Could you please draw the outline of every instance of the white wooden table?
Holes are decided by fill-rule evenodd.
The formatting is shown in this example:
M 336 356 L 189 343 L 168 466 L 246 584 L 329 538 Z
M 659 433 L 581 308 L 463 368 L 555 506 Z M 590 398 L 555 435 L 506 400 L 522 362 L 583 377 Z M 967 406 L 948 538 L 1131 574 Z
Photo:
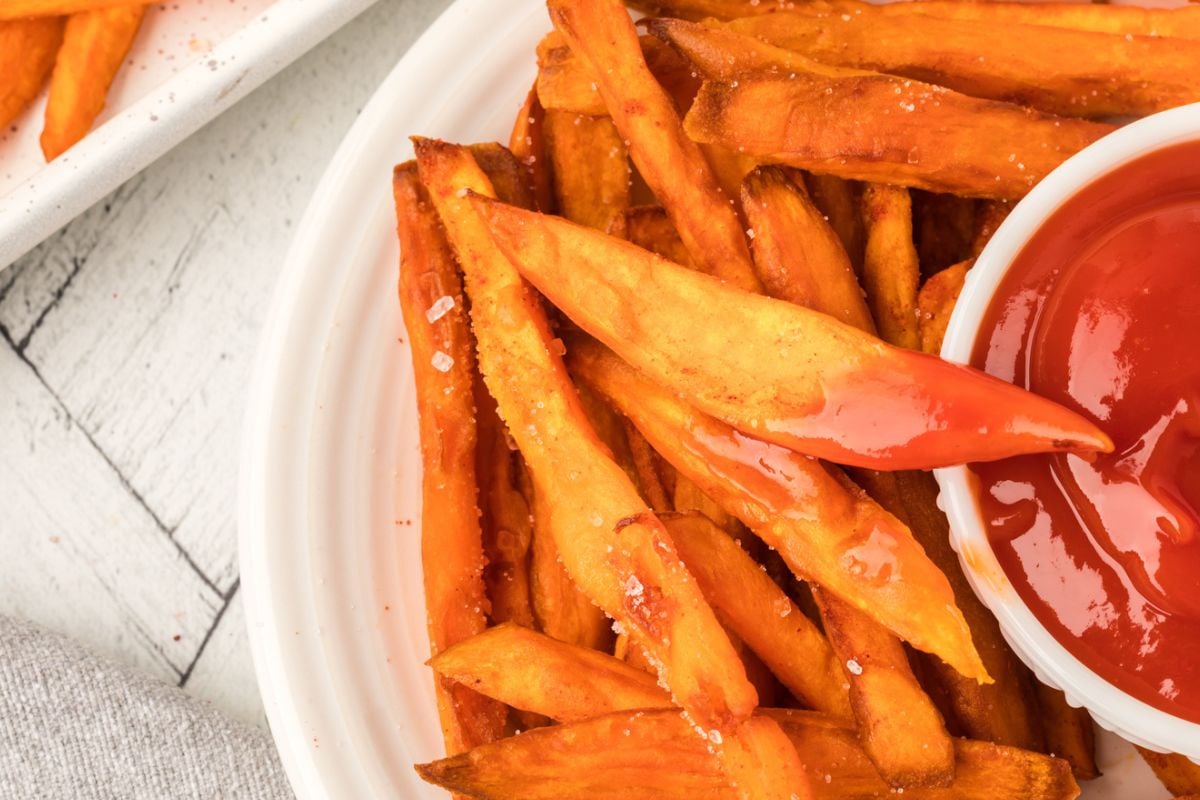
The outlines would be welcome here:
M 258 333 L 283 256 L 316 182 L 348 127 L 383 77 L 448 0 L 380 0 L 379 4 L 0 275 L 0 612 L 29 619 L 194 692 L 244 720 L 263 721 L 239 597 L 235 517 L 239 437 L 247 385 Z

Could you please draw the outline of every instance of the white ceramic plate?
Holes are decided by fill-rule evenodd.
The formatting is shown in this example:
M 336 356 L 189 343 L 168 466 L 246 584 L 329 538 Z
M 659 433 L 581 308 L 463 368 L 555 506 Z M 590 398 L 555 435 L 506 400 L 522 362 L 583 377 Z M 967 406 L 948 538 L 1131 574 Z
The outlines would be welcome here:
M 38 144 L 46 92 L 8 129 L 0 132 L 0 271 L 65 224 L 374 2 L 370 0 L 187 0 L 177 3 L 151 5 L 126 62 L 111 86 L 105 110 L 88 136 L 49 165 L 45 163 Z
M 549 26 L 542 0 L 460 0 L 435 23 L 386 80 L 342 145 L 318 189 L 287 261 L 261 343 L 245 431 L 240 512 L 242 574 L 253 653 L 269 721 L 289 775 L 299 798 L 445 798 L 445 794 L 418 781 L 410 764 L 442 755 L 429 671 L 419 554 L 420 478 L 414 399 L 408 352 L 395 294 L 396 248 L 390 190 L 391 166 L 412 156 L 407 136 L 418 133 L 459 141 L 504 140 L 534 75 L 534 46 Z M 1086 800 L 1155 800 L 1169 796 L 1127 745 L 1105 736 L 1099 756 L 1107 777 L 1088 786 Z

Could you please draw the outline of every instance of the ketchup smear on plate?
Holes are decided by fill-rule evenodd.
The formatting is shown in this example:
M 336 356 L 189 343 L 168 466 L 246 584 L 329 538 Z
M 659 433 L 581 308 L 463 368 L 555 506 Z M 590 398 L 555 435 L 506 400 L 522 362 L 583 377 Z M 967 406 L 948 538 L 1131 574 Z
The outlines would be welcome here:
M 1200 723 L 1200 141 L 1145 155 L 1087 186 L 1046 221 L 1015 260 L 988 309 L 973 358 L 974 365 L 1086 415 L 1114 439 L 1113 454 L 1028 456 L 970 467 L 978 477 L 981 508 L 996 556 L 1020 596 L 1056 639 L 1091 669 L 1129 694 L 1176 716 Z

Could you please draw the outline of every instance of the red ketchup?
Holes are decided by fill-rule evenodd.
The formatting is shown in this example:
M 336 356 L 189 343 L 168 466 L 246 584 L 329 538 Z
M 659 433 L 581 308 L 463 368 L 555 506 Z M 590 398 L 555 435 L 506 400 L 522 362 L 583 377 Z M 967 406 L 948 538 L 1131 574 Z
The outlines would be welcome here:
M 1126 692 L 1175 716 L 1200 723 L 1200 142 L 1193 141 L 1143 157 L 1090 184 L 1049 218 L 1017 257 L 987 311 L 972 364 L 1085 415 L 1112 437 L 1116 451 L 1102 455 L 1041 454 L 970 466 L 979 479 L 980 504 L 994 550 L 1015 589 L 1054 637 L 1087 666 Z

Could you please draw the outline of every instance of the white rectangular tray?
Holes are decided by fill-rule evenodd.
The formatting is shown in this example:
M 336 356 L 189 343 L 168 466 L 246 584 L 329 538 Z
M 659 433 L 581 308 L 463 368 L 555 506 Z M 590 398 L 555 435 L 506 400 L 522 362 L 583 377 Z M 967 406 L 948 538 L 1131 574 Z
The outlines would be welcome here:
M 0 271 L 267 79 L 372 4 L 375 0 L 179 0 L 151 6 L 125 65 L 115 79 L 103 114 L 87 137 L 50 164 L 45 163 L 38 144 L 46 93 L 9 128 L 0 132 Z

